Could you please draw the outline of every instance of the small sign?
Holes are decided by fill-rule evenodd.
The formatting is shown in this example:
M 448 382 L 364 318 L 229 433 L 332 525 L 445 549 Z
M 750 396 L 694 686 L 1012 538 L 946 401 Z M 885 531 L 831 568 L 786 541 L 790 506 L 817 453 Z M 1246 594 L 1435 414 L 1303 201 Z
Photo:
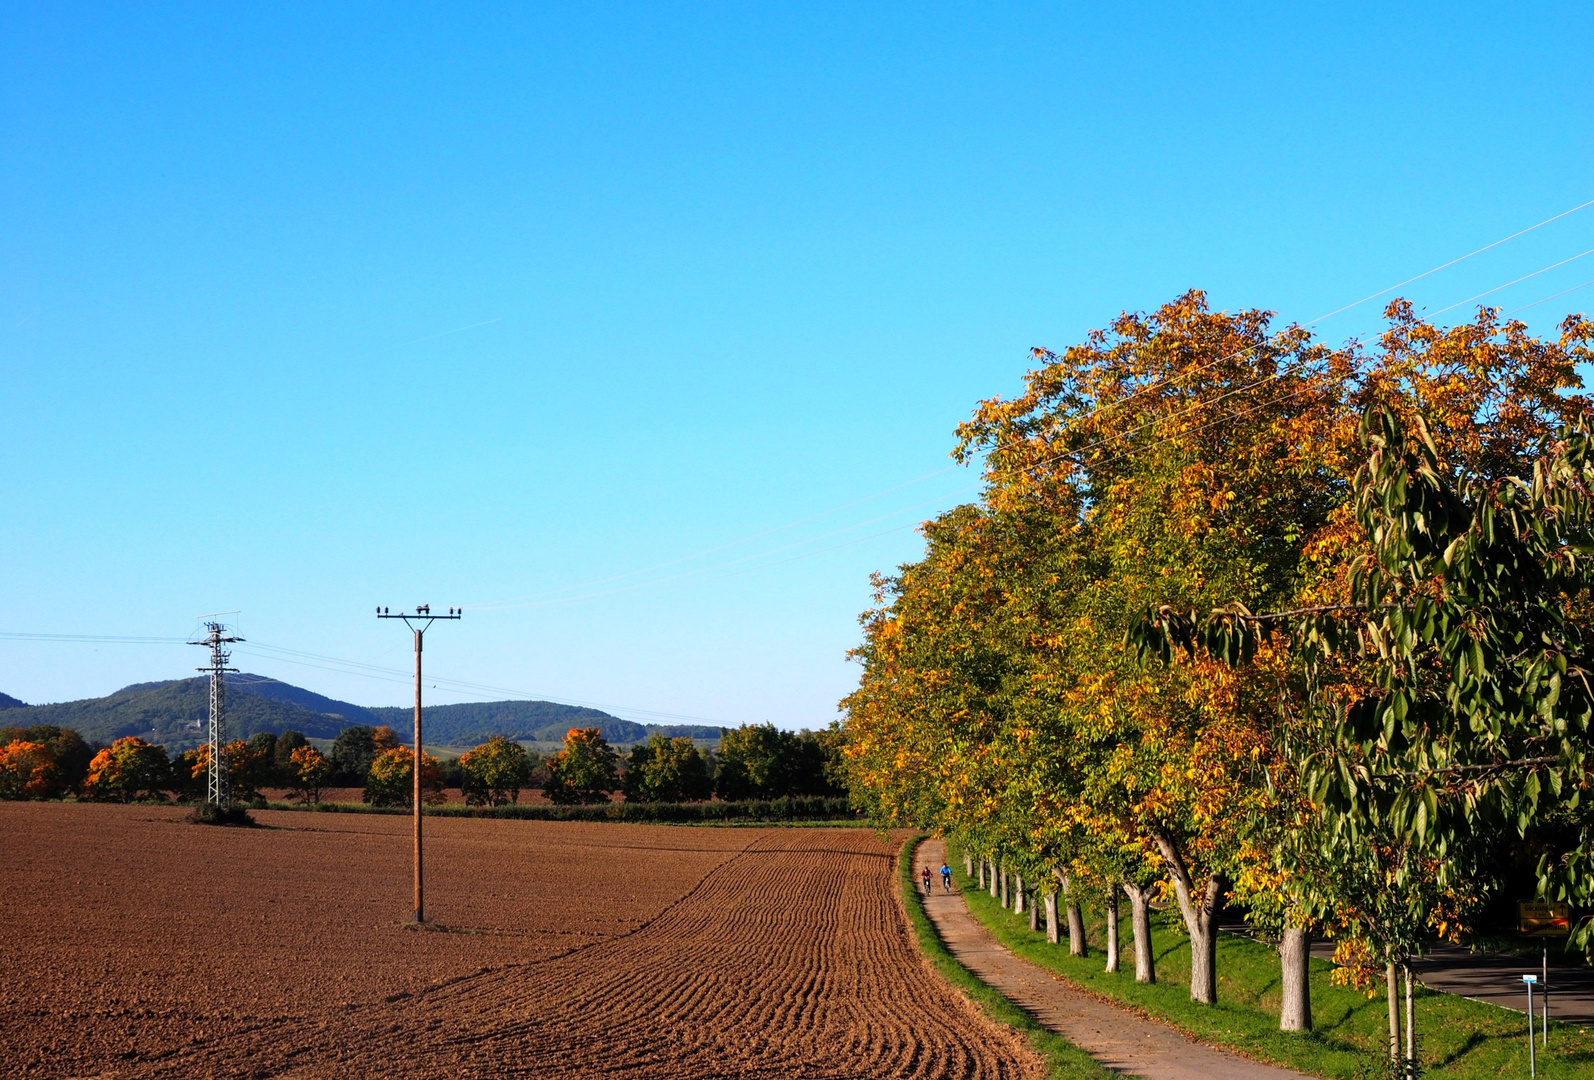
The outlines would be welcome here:
M 1562 903 L 1519 902 L 1519 934 L 1528 937 L 1565 937 L 1570 934 L 1572 918 L 1570 906 Z
M 1522 982 L 1529 984 L 1535 984 L 1537 981 L 1537 976 L 1532 974 L 1522 975 Z

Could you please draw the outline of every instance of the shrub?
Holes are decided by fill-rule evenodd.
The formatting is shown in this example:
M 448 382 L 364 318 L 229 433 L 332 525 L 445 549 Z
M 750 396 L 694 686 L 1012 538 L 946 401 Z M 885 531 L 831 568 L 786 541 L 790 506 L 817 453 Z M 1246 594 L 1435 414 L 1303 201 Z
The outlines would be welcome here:
M 257 824 L 244 808 L 239 806 L 220 807 L 208 802 L 197 807 L 189 814 L 187 819 L 190 823 L 212 825 L 253 827 Z

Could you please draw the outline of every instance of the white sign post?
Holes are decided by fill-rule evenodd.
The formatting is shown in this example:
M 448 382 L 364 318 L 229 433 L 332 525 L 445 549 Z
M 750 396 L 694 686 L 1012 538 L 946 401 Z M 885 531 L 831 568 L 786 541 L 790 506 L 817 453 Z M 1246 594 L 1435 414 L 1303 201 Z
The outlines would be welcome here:
M 1536 975 L 1522 975 L 1523 980 L 1527 987 L 1528 999 L 1527 1015 L 1528 1019 L 1528 1041 L 1530 1053 L 1530 1077 L 1536 1077 L 1536 1061 L 1533 1026 L 1534 1021 L 1533 1008 L 1533 988 L 1538 979 Z

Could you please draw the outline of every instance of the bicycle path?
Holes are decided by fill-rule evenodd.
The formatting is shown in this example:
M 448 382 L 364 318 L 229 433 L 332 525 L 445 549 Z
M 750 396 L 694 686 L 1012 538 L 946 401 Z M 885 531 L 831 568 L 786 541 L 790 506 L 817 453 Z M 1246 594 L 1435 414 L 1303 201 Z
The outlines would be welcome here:
M 998 943 L 970 912 L 960 892 L 946 893 L 937 888 L 925 901 L 926 912 L 953 957 L 985 983 L 997 989 L 1034 1018 L 1114 1071 L 1156 1080 L 1309 1080 L 1308 1074 L 1259 1063 L 1196 1041 L 1167 1025 L 1085 993 L 1054 974 L 1016 956 Z M 941 865 L 946 855 L 943 840 L 927 839 L 916 849 L 914 866 Z

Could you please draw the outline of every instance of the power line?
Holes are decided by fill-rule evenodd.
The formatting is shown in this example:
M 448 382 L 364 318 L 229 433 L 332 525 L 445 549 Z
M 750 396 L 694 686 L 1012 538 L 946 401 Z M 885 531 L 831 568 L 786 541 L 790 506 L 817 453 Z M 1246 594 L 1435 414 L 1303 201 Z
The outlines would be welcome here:
M 621 713 L 701 723 L 713 726 L 724 726 L 722 722 L 709 718 L 578 699 L 563 696 L 452 679 L 434 677 L 434 681 L 445 688 L 456 687 L 466 691 L 498 693 L 524 700 L 548 700 Z M 406 672 L 369 663 L 279 647 L 254 640 L 251 648 L 267 650 L 271 655 L 262 657 L 312 667 L 324 667 L 311 660 L 347 666 L 322 668 L 387 681 L 408 682 L 408 678 L 392 678 L 396 676 L 408 676 Z
M 1504 313 L 1502 317 L 1509 317 L 1570 293 L 1575 292 L 1594 284 L 1594 278 L 1580 284 L 1545 297 L 1531 303 Z
M 1321 321 L 1384 295 L 1469 259 L 1583 209 L 1594 204 L 1594 200 L 1589 200 L 1531 226 L 1498 240 L 1467 254 L 1372 294 L 1318 318 L 1314 323 Z
M 958 467 L 954 464 L 875 493 L 806 517 L 694 553 L 648 567 L 569 586 L 565 586 L 506 600 L 466 605 L 476 609 L 500 610 L 526 606 L 543 606 L 535 602 L 559 593 L 578 592 L 615 581 L 637 576 L 711 555 L 809 522 L 873 500 L 944 474 Z M 1304 328 L 1314 326 L 1330 318 L 1479 255 L 1593 205 L 1594 200 L 1589 200 L 1409 278 L 1326 313 L 1300 325 Z M 1251 345 L 1225 356 L 1221 356 L 1208 363 L 1141 387 L 1125 397 L 1098 406 L 1079 420 L 1084 420 L 1106 409 L 1118 407 L 1154 389 L 1183 379 L 1230 359 L 1237 358 L 1258 347 Z M 1021 440 L 1005 445 L 999 444 L 991 447 L 985 452 L 992 453 L 1017 445 Z M 637 589 L 651 587 L 653 583 L 638 584 Z M 765 552 L 747 559 L 763 557 L 772 552 Z M 1518 283 L 1513 281 L 1500 289 Z M 1543 273 L 1552 266 L 1536 272 Z
M 1580 259 L 1594 253 L 1594 249 L 1590 249 L 1579 254 L 1560 261 L 1501 285 L 1495 287 L 1462 301 L 1431 313 L 1431 317 L 1471 303 L 1477 300 L 1540 275 L 1544 273 Z
M 23 632 L 0 632 L 0 640 L 55 642 L 169 645 L 189 644 L 188 640 L 184 638 L 150 637 L 103 635 L 56 634 Z

